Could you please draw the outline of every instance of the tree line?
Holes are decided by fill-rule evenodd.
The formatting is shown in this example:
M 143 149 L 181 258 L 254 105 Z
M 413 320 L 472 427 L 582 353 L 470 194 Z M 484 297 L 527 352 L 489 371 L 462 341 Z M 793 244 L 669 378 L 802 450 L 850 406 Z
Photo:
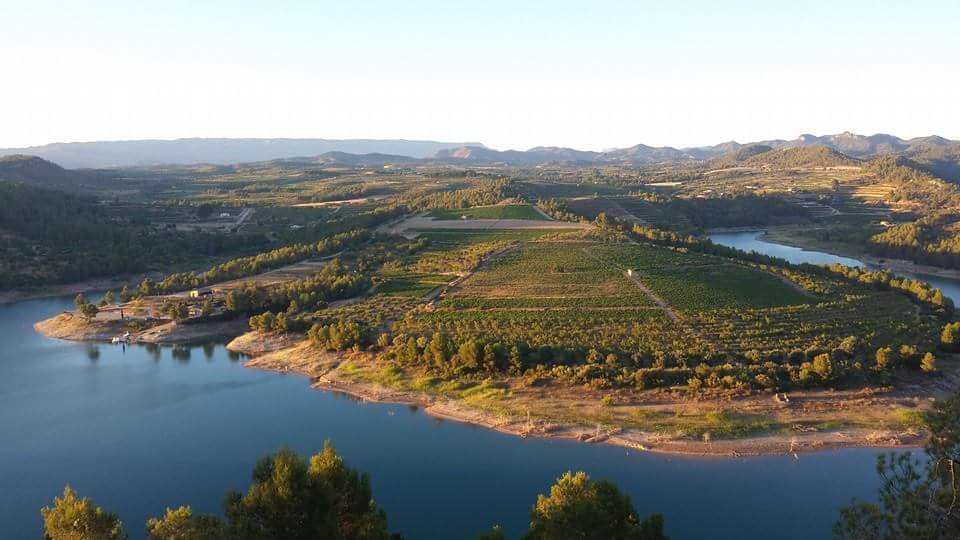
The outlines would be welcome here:
M 196 514 L 188 505 L 166 510 L 164 516 L 151 518 L 145 524 L 149 540 L 304 540 L 321 538 L 336 540 L 400 540 L 403 536 L 389 531 L 386 513 L 376 504 L 368 475 L 350 467 L 328 441 L 321 452 L 308 459 L 286 449 L 260 459 L 252 470 L 252 483 L 247 492 L 229 491 L 224 498 L 223 516 Z M 548 493 L 539 495 L 530 512 L 530 523 L 524 538 L 531 540 L 564 540 L 569 538 L 643 540 L 666 540 L 663 516 L 657 513 L 642 519 L 628 497 L 609 481 L 592 479 L 584 472 L 567 472 L 558 478 Z M 45 540 L 124 540 L 128 536 L 119 516 L 96 505 L 91 499 L 81 497 L 68 485 L 52 505 L 41 510 Z M 488 540 L 501 540 L 506 537 L 501 527 L 496 526 L 476 538 Z

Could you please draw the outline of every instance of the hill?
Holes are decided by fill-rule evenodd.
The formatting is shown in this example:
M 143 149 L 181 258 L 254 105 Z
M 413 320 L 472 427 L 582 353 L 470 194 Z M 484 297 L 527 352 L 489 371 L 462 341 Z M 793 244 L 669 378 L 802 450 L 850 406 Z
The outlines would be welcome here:
M 905 154 L 925 170 L 934 175 L 951 182 L 960 183 L 960 143 L 949 143 L 944 144 L 918 145 Z
M 639 144 L 632 147 L 605 152 L 601 157 L 601 161 L 614 162 L 625 162 L 635 164 L 648 164 L 666 162 L 672 162 L 685 160 L 696 159 L 695 155 L 689 152 L 670 147 L 655 147 Z
M 273 160 L 266 163 L 276 165 L 297 165 L 302 166 L 317 165 L 327 167 L 376 167 L 395 164 L 408 164 L 417 163 L 422 160 L 406 156 L 377 153 L 361 154 L 354 154 L 343 152 L 327 152 L 314 157 L 298 157 Z
M 381 153 L 417 158 L 430 157 L 442 149 L 460 147 L 466 144 L 483 146 L 477 143 L 395 140 L 351 139 L 232 139 L 193 138 L 170 140 L 148 140 L 57 143 L 26 148 L 0 149 L 0 155 L 28 154 L 44 158 L 67 168 L 95 168 L 155 165 L 177 165 L 207 163 L 212 164 L 229 164 L 318 155 L 328 152 L 344 152 L 358 154 Z
M 811 146 L 807 147 L 799 147 L 768 151 L 759 153 L 748 158 L 742 163 L 752 166 L 762 166 L 774 168 L 799 168 L 845 166 L 858 166 L 862 164 L 860 160 L 853 158 L 827 146 Z
M 760 144 L 743 146 L 738 149 L 729 152 L 721 156 L 710 161 L 708 164 L 711 168 L 720 168 L 737 166 L 756 156 L 774 150 L 771 146 Z
M 459 148 L 441 150 L 434 156 L 435 160 L 447 162 L 494 163 L 504 163 L 510 165 L 531 165 L 541 163 L 561 162 L 570 163 L 591 163 L 598 157 L 597 153 L 557 147 L 537 147 L 524 151 L 511 150 L 501 151 L 491 149 L 480 146 L 464 146 Z
M 0 156 L 0 181 L 17 182 L 44 187 L 69 190 L 78 190 L 88 187 L 92 187 L 104 178 L 94 172 L 81 172 L 68 170 L 46 160 L 33 156 L 21 155 Z

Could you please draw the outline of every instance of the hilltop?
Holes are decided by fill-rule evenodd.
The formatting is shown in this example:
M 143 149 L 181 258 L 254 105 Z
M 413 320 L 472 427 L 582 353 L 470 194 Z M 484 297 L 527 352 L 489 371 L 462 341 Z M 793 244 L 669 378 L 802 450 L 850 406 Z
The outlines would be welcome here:
M 709 164 L 712 168 L 719 168 L 736 166 L 742 164 L 753 157 L 774 150 L 770 145 L 756 144 L 755 145 L 745 146 L 727 153 L 710 161 Z
M 25 155 L 11 155 L 0 157 L 0 181 L 19 182 L 44 187 L 50 187 L 59 189 L 76 190 L 93 181 L 97 180 L 97 175 L 68 170 L 58 165 L 38 157 Z
M 745 160 L 743 163 L 754 166 L 764 166 L 776 168 L 821 167 L 848 166 L 861 166 L 861 160 L 851 157 L 831 148 L 824 146 L 809 146 L 759 152 Z

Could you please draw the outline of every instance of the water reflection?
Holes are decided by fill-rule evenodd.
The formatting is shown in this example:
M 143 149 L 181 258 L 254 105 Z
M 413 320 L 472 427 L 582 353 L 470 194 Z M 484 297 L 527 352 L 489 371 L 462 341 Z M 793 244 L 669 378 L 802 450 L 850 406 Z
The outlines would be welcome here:
M 191 356 L 191 348 L 188 346 L 178 344 L 173 346 L 171 352 L 172 358 L 182 363 L 189 363 Z
M 86 343 L 85 346 L 85 351 L 86 357 L 92 362 L 97 362 L 100 358 L 100 349 L 98 345 L 93 343 Z
M 159 345 L 154 343 L 145 343 L 140 345 L 147 353 L 154 362 L 159 362 L 161 358 L 161 350 Z
M 795 264 L 807 263 L 820 265 L 841 264 L 853 267 L 867 267 L 873 270 L 880 268 L 875 265 L 868 265 L 859 260 L 827 253 L 774 243 L 762 239 L 763 231 L 749 231 L 745 232 L 719 233 L 710 234 L 709 238 L 715 243 L 747 251 L 752 251 L 784 259 Z M 960 304 L 960 280 L 907 272 L 893 272 L 899 276 L 927 282 L 932 286 L 940 289 L 945 296 L 953 300 L 956 304 Z
M 313 390 L 308 379 L 242 368 L 240 354 L 230 354 L 221 346 L 87 345 L 47 339 L 23 329 L 72 305 L 72 298 L 0 306 L 0 337 L 8 341 L 0 360 L 0 483 L 10 489 L 0 489 L 0 538 L 38 538 L 41 534 L 37 512 L 68 484 L 120 515 L 136 540 L 144 538 L 143 522 L 172 505 L 188 504 L 198 512 L 218 512 L 226 489 L 247 489 L 252 465 L 263 455 L 286 445 L 301 453 L 314 453 L 330 438 L 353 466 L 370 473 L 377 500 L 386 509 L 393 529 L 412 539 L 470 538 L 493 523 L 502 523 L 513 538 L 528 526 L 530 505 L 564 470 L 585 470 L 594 477 L 611 479 L 630 495 L 640 512 L 664 512 L 670 537 L 723 539 L 768 537 L 773 529 L 781 539 L 827 538 L 839 507 L 854 497 L 870 499 L 876 494 L 875 450 L 859 450 L 799 456 L 701 460 L 640 453 L 610 446 L 512 436 L 451 421 L 434 423 L 417 405 L 406 406 L 364 403 L 345 395 Z M 205 356 L 211 351 L 211 361 L 185 362 L 191 348 Z M 92 355 L 97 357 L 96 369 L 88 369 Z

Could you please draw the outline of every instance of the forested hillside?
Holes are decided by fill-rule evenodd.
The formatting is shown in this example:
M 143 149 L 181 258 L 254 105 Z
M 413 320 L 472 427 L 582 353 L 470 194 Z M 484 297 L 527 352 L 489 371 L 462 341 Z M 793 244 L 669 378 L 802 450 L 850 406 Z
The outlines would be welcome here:
M 153 228 L 128 209 L 100 203 L 90 197 L 18 183 L 0 182 L 0 250 L 4 255 L 0 260 L 0 288 L 68 282 L 86 278 L 144 271 L 156 265 L 188 262 L 191 257 L 207 257 L 239 249 L 246 249 L 263 244 L 266 240 L 262 235 L 217 235 L 198 232 L 181 232 Z
M 753 166 L 766 166 L 776 168 L 819 167 L 850 166 L 859 166 L 861 161 L 841 153 L 838 151 L 825 146 L 810 146 L 784 149 L 782 150 L 763 152 L 747 159 L 744 163 Z

